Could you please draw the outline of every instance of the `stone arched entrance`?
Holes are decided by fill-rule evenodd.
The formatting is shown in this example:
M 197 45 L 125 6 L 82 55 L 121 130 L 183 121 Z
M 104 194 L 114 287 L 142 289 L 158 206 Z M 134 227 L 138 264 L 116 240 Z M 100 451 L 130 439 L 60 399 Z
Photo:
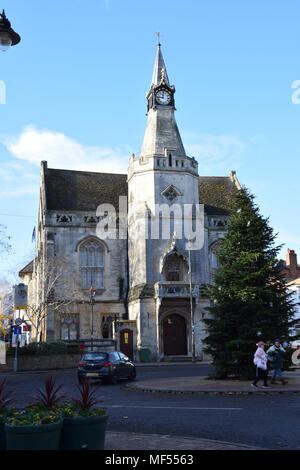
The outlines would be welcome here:
M 163 341 L 164 355 L 168 356 L 175 355 L 187 355 L 187 348 L 186 325 L 186 321 L 184 317 L 178 314 L 168 314 L 163 320 Z

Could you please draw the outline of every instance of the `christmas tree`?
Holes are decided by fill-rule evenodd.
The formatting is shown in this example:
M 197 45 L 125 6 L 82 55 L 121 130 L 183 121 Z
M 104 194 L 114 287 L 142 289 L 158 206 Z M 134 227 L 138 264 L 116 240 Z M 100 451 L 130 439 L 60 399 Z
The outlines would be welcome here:
M 261 216 L 258 208 L 254 202 L 254 197 L 245 187 L 234 196 L 232 213 L 228 225 L 228 231 L 224 240 L 220 241 L 216 256 L 219 267 L 214 277 L 213 282 L 207 289 L 207 294 L 211 301 L 211 306 L 207 309 L 209 313 L 204 320 L 207 328 L 207 332 L 205 352 L 212 356 L 216 379 L 234 376 L 243 379 L 253 378 L 254 373 L 253 356 L 256 349 L 256 344 L 260 339 L 266 343 L 273 343 L 274 339 L 289 340 L 289 330 L 295 322 L 293 319 L 294 307 L 286 290 L 285 281 L 279 274 L 277 256 L 282 246 L 275 247 L 275 240 L 276 236 L 269 224 L 268 219 Z

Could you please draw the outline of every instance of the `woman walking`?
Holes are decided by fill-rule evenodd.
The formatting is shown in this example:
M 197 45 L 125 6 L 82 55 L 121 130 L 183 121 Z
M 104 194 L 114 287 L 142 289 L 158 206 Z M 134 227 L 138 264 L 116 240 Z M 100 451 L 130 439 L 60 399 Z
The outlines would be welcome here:
M 264 382 L 263 388 L 267 388 L 269 387 L 267 381 L 267 355 L 264 350 L 265 344 L 262 340 L 257 345 L 257 349 L 254 355 L 254 363 L 256 366 L 256 376 L 254 381 L 251 385 L 251 387 L 258 389 L 257 384 L 261 378 Z

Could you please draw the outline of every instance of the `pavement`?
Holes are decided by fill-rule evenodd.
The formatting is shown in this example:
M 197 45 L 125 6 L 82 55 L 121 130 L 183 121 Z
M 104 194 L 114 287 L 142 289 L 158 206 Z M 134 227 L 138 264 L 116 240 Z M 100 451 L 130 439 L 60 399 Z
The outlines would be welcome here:
M 184 377 L 184 380 L 175 377 L 167 378 L 152 379 L 133 382 L 128 383 L 124 386 L 127 390 L 148 392 L 155 393 L 190 394 L 212 393 L 213 394 L 243 394 L 262 393 L 266 394 L 273 393 L 288 393 L 300 394 L 300 368 L 296 368 L 295 370 L 283 373 L 283 378 L 289 382 L 283 386 L 277 379 L 275 384 L 268 383 L 270 388 L 266 389 L 262 388 L 263 382 L 258 382 L 258 389 L 251 388 L 251 381 L 241 381 L 233 379 L 225 380 L 214 380 L 205 376 L 196 376 Z M 157 365 L 159 367 L 163 367 L 165 363 L 151 363 L 151 366 Z M 178 363 L 173 364 L 178 366 Z
M 135 433 L 113 432 L 106 431 L 105 450 L 152 450 L 156 451 L 165 450 L 179 451 L 212 450 L 261 450 L 254 447 L 219 441 L 178 436 L 155 434 L 141 434 Z

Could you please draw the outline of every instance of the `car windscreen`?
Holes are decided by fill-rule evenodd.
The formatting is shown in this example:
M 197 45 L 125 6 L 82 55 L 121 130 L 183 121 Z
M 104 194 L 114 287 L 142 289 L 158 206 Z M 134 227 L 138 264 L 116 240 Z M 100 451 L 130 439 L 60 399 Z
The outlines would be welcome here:
M 108 357 L 109 356 L 105 353 L 100 353 L 98 354 L 85 354 L 82 359 L 82 360 L 91 361 L 106 361 Z

